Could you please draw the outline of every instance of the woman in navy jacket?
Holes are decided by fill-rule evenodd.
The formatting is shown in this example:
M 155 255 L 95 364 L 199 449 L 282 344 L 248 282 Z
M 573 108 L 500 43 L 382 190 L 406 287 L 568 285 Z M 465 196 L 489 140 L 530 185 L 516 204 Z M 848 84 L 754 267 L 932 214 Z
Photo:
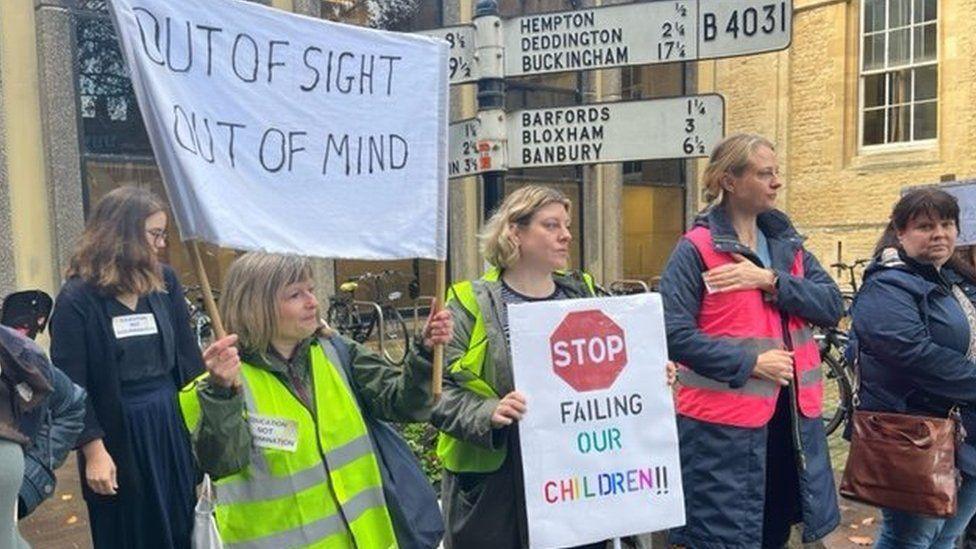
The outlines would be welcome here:
M 875 261 L 865 272 L 863 284 L 852 311 L 860 358 L 860 409 L 946 417 L 953 405 L 962 405 L 963 422 L 969 434 L 957 455 L 957 465 L 962 473 L 957 515 L 947 520 L 883 509 L 883 523 L 876 548 L 951 548 L 976 510 L 976 445 L 976 416 L 972 409 L 976 398 L 976 310 L 963 291 L 961 277 L 952 257 L 958 232 L 959 206 L 951 195 L 937 189 L 921 189 L 905 194 L 894 208 L 889 226 L 877 247 Z
M 687 367 L 679 373 L 678 422 L 687 523 L 671 533 L 670 542 L 696 549 L 729 549 L 782 548 L 789 538 L 791 525 L 803 521 L 805 543 L 825 537 L 840 521 L 827 445 L 816 397 L 820 384 L 817 350 L 811 357 L 809 324 L 832 327 L 843 313 L 839 290 L 812 254 L 803 248 L 803 240 L 786 215 L 775 209 L 776 195 L 782 184 L 772 143 L 758 135 L 735 134 L 716 146 L 705 173 L 705 183 L 715 203 L 696 220 L 695 227 L 678 242 L 665 268 L 661 283 L 670 358 Z M 721 324 L 753 324 L 754 331 L 735 338 L 717 334 L 702 320 L 718 316 L 713 303 L 719 299 L 746 304 L 765 303 L 762 316 L 746 321 L 742 317 L 753 314 L 731 311 Z M 789 352 L 783 349 L 788 339 L 761 333 L 760 325 L 803 322 L 802 339 L 790 329 Z M 741 396 L 764 403 L 722 407 L 721 403 Z M 707 267 L 707 260 L 719 256 L 735 260 L 717 267 Z M 700 247 L 694 241 L 707 229 L 711 241 Z M 699 413 L 708 407 L 733 410 L 728 414 Z M 730 414 L 749 414 L 750 422 L 731 420 Z M 762 412 L 772 415 L 763 421 L 754 421 Z
M 133 187 L 122 187 L 107 194 L 94 208 L 68 272 L 68 278 L 57 297 L 51 323 L 51 360 L 89 393 L 85 425 L 77 444 L 83 493 L 88 509 L 95 548 L 189 548 L 197 477 L 187 434 L 176 406 L 176 390 L 203 372 L 203 360 L 191 331 L 182 288 L 172 269 L 161 264 L 156 256 L 166 244 L 166 214 L 162 202 L 149 191 Z

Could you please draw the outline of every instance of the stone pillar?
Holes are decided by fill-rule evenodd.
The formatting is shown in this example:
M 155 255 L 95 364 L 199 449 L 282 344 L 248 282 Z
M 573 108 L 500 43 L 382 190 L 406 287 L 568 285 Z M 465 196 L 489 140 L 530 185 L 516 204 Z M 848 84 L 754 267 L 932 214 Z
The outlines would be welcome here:
M 623 260 L 622 256 L 623 234 L 621 207 L 623 188 L 623 177 L 622 164 L 615 163 L 583 167 L 583 190 L 583 248 L 581 252 L 584 268 L 594 276 L 599 283 L 606 285 L 621 277 Z M 621 69 L 606 69 L 597 71 L 587 71 L 582 73 L 583 93 L 583 103 L 619 101 L 621 97 Z M 586 0 L 582 7 L 587 8 L 622 3 L 622 0 Z
M 448 275 L 449 282 L 480 277 L 483 270 L 483 263 L 478 250 L 477 234 L 482 224 L 481 213 L 482 182 L 480 177 L 474 176 L 449 180 L 449 214 L 448 218 L 450 271 Z M 474 117 L 476 113 L 475 88 L 474 83 L 460 86 L 451 86 L 449 102 L 450 106 L 450 120 L 455 121 Z M 473 11 L 472 0 L 442 0 L 443 26 L 470 23 Z
M 9 193 L 10 183 L 8 179 L 6 150 L 7 136 L 3 109 L 0 109 L 0 234 L 9 235 L 13 234 L 10 216 L 10 204 Z M 13 241 L 10 237 L 0 239 L 0 293 L 5 294 L 16 289 L 16 275 L 14 259 Z M 3 97 L 4 83 L 2 79 L 2 71 L 0 71 L 0 98 Z M 2 56 L 2 50 L 0 50 L 0 68 L 6 60 Z M 4 12 L 0 9 L 0 19 Z
M 41 111 L 50 224 L 54 270 L 58 279 L 65 269 L 77 239 L 84 229 L 84 208 L 82 170 L 80 152 L 78 100 L 76 94 L 74 51 L 74 29 L 65 0 L 35 0 L 35 14 Z

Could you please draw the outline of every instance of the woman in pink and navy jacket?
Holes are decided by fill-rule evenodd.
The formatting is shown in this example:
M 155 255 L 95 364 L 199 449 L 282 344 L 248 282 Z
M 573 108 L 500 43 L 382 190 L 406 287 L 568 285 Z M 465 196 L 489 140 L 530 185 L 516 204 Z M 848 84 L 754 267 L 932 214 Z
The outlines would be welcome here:
M 804 542 L 822 538 L 836 527 L 840 519 L 821 415 L 823 395 L 819 353 L 811 326 L 834 326 L 843 313 L 839 289 L 803 244 L 786 215 L 773 207 L 781 185 L 774 145 L 759 135 L 739 134 L 728 137 L 713 150 L 704 182 L 714 202 L 676 245 L 661 281 L 670 357 L 680 364 L 677 407 L 687 525 L 671 533 L 671 543 L 697 548 L 782 548 L 788 540 L 791 526 L 802 521 Z

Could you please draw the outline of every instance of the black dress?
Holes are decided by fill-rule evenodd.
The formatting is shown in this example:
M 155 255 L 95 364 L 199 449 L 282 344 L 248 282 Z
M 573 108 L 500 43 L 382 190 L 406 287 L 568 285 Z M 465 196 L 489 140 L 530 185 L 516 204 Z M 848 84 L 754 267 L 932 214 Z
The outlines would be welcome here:
M 52 360 L 89 392 L 85 429 L 78 441 L 79 446 L 101 437 L 117 468 L 118 493 L 113 496 L 97 495 L 82 481 L 83 492 L 89 511 L 93 543 L 96 548 L 189 548 L 197 477 L 187 434 L 176 403 L 176 390 L 202 371 L 202 359 L 190 330 L 182 290 L 170 269 L 164 272 L 168 291 L 152 293 L 139 299 L 135 310 L 130 310 L 114 298 L 98 294 L 93 287 L 77 279 L 69 280 L 62 289 L 51 320 Z M 84 479 L 85 461 L 79 451 L 79 467 Z

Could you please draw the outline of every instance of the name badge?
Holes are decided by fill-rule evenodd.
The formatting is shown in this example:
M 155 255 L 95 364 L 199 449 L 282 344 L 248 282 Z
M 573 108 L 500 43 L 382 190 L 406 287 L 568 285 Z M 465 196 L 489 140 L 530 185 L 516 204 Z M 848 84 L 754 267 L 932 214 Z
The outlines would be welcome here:
M 258 447 L 294 452 L 296 451 L 298 442 L 297 421 L 284 418 L 267 416 L 248 413 L 248 423 L 254 445 Z
M 121 339 L 131 337 L 157 334 L 158 330 L 154 315 L 150 313 L 144 314 L 136 314 L 113 317 L 113 327 L 116 338 Z

